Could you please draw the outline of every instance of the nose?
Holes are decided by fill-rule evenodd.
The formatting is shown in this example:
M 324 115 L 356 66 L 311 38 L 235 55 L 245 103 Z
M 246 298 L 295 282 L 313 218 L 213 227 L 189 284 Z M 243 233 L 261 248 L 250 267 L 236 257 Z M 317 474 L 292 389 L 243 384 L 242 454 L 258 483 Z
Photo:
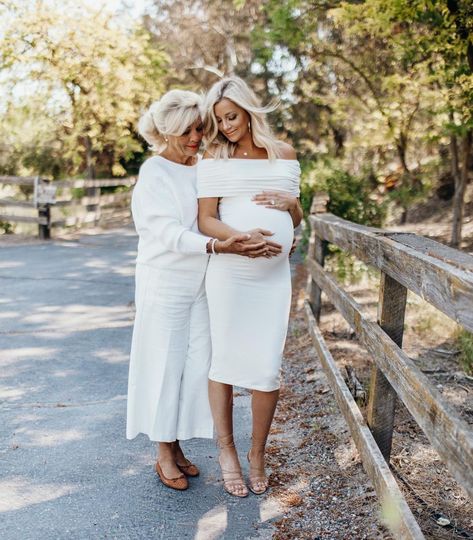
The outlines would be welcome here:
M 202 132 L 197 130 L 198 129 L 193 129 L 191 133 L 191 139 L 190 137 L 191 142 L 196 142 L 196 143 L 201 141 L 203 136 Z
M 223 120 L 223 130 L 225 131 L 229 131 L 230 129 L 230 125 L 228 121 L 227 120 Z

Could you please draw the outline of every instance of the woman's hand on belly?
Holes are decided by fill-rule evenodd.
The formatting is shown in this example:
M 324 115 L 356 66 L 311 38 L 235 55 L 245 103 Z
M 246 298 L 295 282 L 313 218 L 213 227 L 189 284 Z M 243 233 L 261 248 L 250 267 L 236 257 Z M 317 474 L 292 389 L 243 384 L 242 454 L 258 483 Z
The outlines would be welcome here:
M 258 242 L 251 240 L 251 236 L 248 232 L 240 235 L 235 235 L 224 241 L 218 240 L 215 242 L 214 247 L 216 253 L 236 254 L 239 255 L 252 257 L 256 253 L 263 252 L 266 246 L 265 241 Z
M 282 250 L 282 245 L 278 243 L 274 242 L 269 239 L 274 233 L 268 230 L 258 228 L 247 231 L 251 238 L 246 242 L 251 243 L 264 242 L 265 245 L 263 249 L 259 249 L 253 252 L 249 252 L 249 256 L 255 257 L 262 256 L 272 257 L 280 254 Z
M 285 192 L 275 191 L 265 191 L 260 194 L 255 195 L 252 199 L 257 205 L 272 209 L 283 211 L 287 211 L 290 215 L 293 222 L 293 226 L 297 227 L 300 223 L 303 217 L 303 211 L 299 199 Z
M 285 192 L 275 191 L 264 191 L 261 193 L 256 195 L 251 199 L 258 205 L 262 205 L 267 208 L 276 209 L 282 211 L 293 211 L 297 207 L 298 203 L 297 197 L 295 197 Z

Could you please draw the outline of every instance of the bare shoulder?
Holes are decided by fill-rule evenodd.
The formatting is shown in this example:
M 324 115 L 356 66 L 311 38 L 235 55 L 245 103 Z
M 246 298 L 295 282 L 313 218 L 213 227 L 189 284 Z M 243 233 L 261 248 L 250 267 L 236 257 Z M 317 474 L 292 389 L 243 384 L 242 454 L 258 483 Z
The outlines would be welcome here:
M 279 143 L 280 147 L 280 158 L 283 159 L 289 160 L 293 160 L 297 159 L 297 156 L 296 152 L 293 147 L 289 144 L 285 142 L 280 141 Z

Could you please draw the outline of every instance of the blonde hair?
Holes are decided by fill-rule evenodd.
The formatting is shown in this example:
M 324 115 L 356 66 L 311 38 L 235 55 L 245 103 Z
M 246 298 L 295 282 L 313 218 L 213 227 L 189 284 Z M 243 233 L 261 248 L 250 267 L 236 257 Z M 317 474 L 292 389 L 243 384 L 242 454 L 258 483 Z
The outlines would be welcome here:
M 138 123 L 138 132 L 150 145 L 154 151 L 160 151 L 165 145 L 165 136 L 179 136 L 183 134 L 188 127 L 201 117 L 202 101 L 201 97 L 194 92 L 182 90 L 171 90 L 165 94 L 157 101 L 153 102 L 149 108 L 141 117 Z
M 227 159 L 233 155 L 237 145 L 228 140 L 219 130 L 214 108 L 219 102 L 226 98 L 245 110 L 250 116 L 251 133 L 254 144 L 258 147 L 266 149 L 270 161 L 281 156 L 281 142 L 276 139 L 266 119 L 266 113 L 276 110 L 278 103 L 272 103 L 263 107 L 258 97 L 241 78 L 233 76 L 224 78 L 213 85 L 206 96 L 204 104 L 204 143 L 208 152 L 217 159 L 222 158 Z

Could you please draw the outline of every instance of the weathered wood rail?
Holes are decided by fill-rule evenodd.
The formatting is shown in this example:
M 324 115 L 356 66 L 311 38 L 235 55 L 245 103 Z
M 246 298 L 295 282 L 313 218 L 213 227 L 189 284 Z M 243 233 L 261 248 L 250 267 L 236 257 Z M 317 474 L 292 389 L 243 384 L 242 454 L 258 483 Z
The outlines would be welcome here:
M 0 221 L 8 223 L 25 223 L 38 224 L 38 234 L 40 238 L 46 239 L 50 238 L 52 229 L 59 227 L 80 226 L 94 224 L 103 224 L 113 219 L 130 217 L 131 188 L 126 191 L 111 193 L 102 193 L 102 188 L 132 187 L 136 181 L 135 177 L 108 179 L 76 179 L 55 181 L 50 183 L 46 180 L 36 177 L 22 177 L 0 176 L 0 186 L 19 186 L 26 187 L 30 194 L 27 200 L 20 200 L 15 197 L 8 197 L 0 198 Z M 33 197 L 33 190 L 35 183 L 40 186 L 46 184 L 57 188 L 58 197 L 52 202 L 36 202 Z M 85 195 L 75 198 L 72 190 L 81 188 L 85 189 Z M 27 208 L 29 215 L 24 215 Z
M 414 292 L 468 330 L 473 332 L 473 257 L 467 254 L 414 234 L 396 233 L 359 225 L 325 213 L 315 213 L 310 216 L 312 232 L 307 263 L 310 274 L 305 310 L 309 328 L 317 354 L 325 371 L 339 406 L 347 422 L 365 468 L 383 505 L 395 506 L 398 518 L 389 525 L 396 538 L 420 539 L 424 537 L 389 468 L 396 400 L 400 398 L 458 482 L 473 498 L 473 432 L 452 408 L 402 349 L 402 341 L 407 290 Z M 355 332 L 361 343 L 370 353 L 373 360 L 366 421 L 351 394 L 326 344 L 317 324 L 320 318 L 322 291 L 343 316 Z M 381 271 L 377 324 L 366 317 L 361 307 L 323 268 L 328 242 L 335 245 Z

